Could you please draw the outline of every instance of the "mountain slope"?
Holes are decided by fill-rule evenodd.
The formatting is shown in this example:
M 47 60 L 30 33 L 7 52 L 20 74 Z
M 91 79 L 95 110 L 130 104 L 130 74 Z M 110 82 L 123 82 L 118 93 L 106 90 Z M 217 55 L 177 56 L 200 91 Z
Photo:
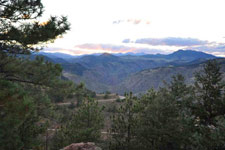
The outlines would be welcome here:
M 209 59 L 217 58 L 215 56 L 201 52 L 197 51 L 189 50 L 179 50 L 175 52 L 166 56 L 167 59 L 183 60 L 193 61 L 194 60 L 206 58 Z
M 134 74 L 130 76 L 119 85 L 115 87 L 111 88 L 113 92 L 116 92 L 121 94 L 125 92 L 131 91 L 135 93 L 145 92 L 151 88 L 158 88 L 164 86 L 164 82 L 170 83 L 172 75 L 181 74 L 186 78 L 186 83 L 190 84 L 194 82 L 194 74 L 202 69 L 204 63 L 200 63 L 198 64 L 187 65 L 175 67 L 163 67 L 151 69 L 144 70 L 140 72 Z M 221 72 L 224 73 L 225 71 L 225 59 L 218 59 L 221 65 Z M 225 78 L 225 73 L 224 76 Z
M 141 89 L 145 90 L 145 85 L 140 83 L 136 81 L 141 79 L 134 77 L 130 79 L 131 75 L 146 69 L 150 69 L 162 67 L 169 67 L 167 66 L 174 67 L 183 66 L 200 63 L 205 61 L 209 59 L 215 58 L 215 56 L 207 54 L 200 52 L 188 50 L 186 51 L 180 50 L 168 55 L 163 55 L 159 54 L 155 55 L 149 55 L 133 56 L 135 55 L 117 56 L 106 53 L 99 55 L 88 55 L 78 58 L 76 58 L 67 63 L 62 63 L 64 70 L 64 76 L 76 82 L 84 82 L 89 89 L 98 92 L 103 92 L 107 90 L 112 91 L 125 91 L 126 87 L 128 91 L 132 89 L 130 86 L 135 86 L 140 84 L 139 88 L 133 90 L 137 92 L 142 91 Z M 134 80 L 135 84 L 128 80 Z M 147 79 L 144 75 L 142 79 Z M 115 90 L 118 88 L 119 86 L 119 90 Z
M 74 63 L 69 65 L 72 65 L 78 63 L 87 68 L 86 72 L 81 76 L 87 79 L 93 78 L 92 79 L 97 81 L 97 82 L 111 86 L 111 85 L 115 85 L 119 83 L 124 80 L 127 76 L 133 73 L 140 71 L 144 69 L 162 66 L 166 63 L 162 63 L 156 62 L 152 60 L 134 60 L 126 59 L 116 56 L 109 54 L 103 54 L 99 56 L 92 56 L 94 55 L 87 56 L 74 60 Z M 74 71 L 72 70 L 66 70 L 66 71 L 71 73 Z M 67 65 L 62 65 L 65 66 Z
M 171 54 L 165 55 L 160 54 L 152 55 L 145 55 L 142 57 L 148 58 L 159 59 L 174 60 L 187 61 L 191 61 L 199 59 L 211 59 L 216 58 L 215 56 L 208 54 L 207 54 L 203 52 L 191 50 L 179 50 Z

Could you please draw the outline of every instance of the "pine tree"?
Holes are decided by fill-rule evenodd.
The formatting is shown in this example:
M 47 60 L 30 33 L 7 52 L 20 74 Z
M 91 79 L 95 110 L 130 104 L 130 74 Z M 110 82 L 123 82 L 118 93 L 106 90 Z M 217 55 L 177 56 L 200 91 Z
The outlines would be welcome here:
M 141 110 L 139 114 L 139 125 L 137 137 L 138 137 L 140 145 L 140 149 L 153 150 L 157 150 L 168 149 L 166 150 L 186 149 L 190 142 L 189 138 L 191 134 L 191 127 L 192 120 L 189 116 L 189 111 L 185 108 L 185 104 L 189 99 L 189 89 L 184 82 L 184 78 L 180 75 L 176 75 L 178 76 L 174 76 L 172 82 L 168 86 L 164 88 L 160 88 L 159 91 L 150 90 L 148 93 L 141 98 Z
M 40 46 L 47 42 L 52 41 L 64 33 L 69 29 L 69 25 L 66 17 L 56 18 L 58 17 L 52 17 L 45 22 L 38 22 L 36 19 L 42 16 L 43 12 L 43 6 L 40 0 L 16 0 L 18 1 L 10 0 L 1 0 L 0 3 L 0 52 L 14 55 L 15 54 L 28 54 L 32 51 L 38 50 Z
M 112 125 L 110 131 L 110 135 L 112 139 L 111 138 L 110 145 L 110 149 L 115 150 L 113 149 L 120 150 L 130 150 L 135 149 L 137 148 L 136 137 L 137 122 L 138 122 L 137 118 L 137 114 L 139 107 L 138 103 L 134 97 L 133 98 L 132 93 L 128 94 L 125 94 L 126 98 L 123 104 L 116 110 L 115 114 L 111 117 L 112 121 Z
M 195 91 L 195 95 L 191 109 L 193 114 L 195 118 L 195 126 L 196 128 L 195 141 L 197 141 L 196 146 L 201 145 L 200 148 L 203 149 L 220 149 L 224 148 L 225 140 L 225 122 L 224 118 L 225 112 L 225 85 L 222 80 L 222 74 L 220 70 L 220 64 L 215 60 L 209 60 L 204 66 L 203 71 L 196 73 Z
M 102 112 L 102 108 L 99 107 L 97 101 L 89 97 L 89 98 L 83 100 L 83 101 L 81 105 L 72 117 L 71 121 L 69 121 L 64 125 L 62 127 L 56 134 L 53 140 L 53 147 L 54 149 L 58 149 L 63 148 L 63 147 L 72 143 L 87 142 L 98 142 L 100 139 L 101 134 L 101 130 L 104 126 L 104 122 Z
M 70 128 L 75 131 L 71 131 L 76 134 L 70 136 L 76 136 L 74 137 L 77 142 L 88 142 L 92 141 L 93 142 L 98 141 L 101 135 L 101 131 L 100 131 L 103 127 L 104 123 L 103 125 L 102 107 L 101 109 L 98 105 L 98 102 L 92 98 L 88 97 L 87 99 L 84 99 L 81 105 L 76 113 L 75 113 L 71 123 Z
M 36 75 L 37 72 L 32 72 L 33 68 L 35 71 L 35 66 L 41 66 L 40 62 L 41 60 L 34 63 L 26 62 L 19 58 L 19 56 L 29 54 L 36 51 L 40 50 L 46 43 L 54 41 L 55 38 L 57 38 L 63 34 L 69 29 L 69 25 L 66 17 L 56 18 L 58 17 L 51 17 L 48 21 L 44 22 L 38 22 L 36 19 L 42 16 L 43 10 L 43 6 L 40 0 L 20 0 L 16 1 L 8 0 L 2 0 L 0 3 L 0 66 L 0 79 L 17 82 L 33 83 L 37 84 L 36 82 L 24 79 L 24 76 L 29 78 L 36 77 L 43 78 L 47 77 L 49 72 L 45 73 L 39 72 L 40 76 Z M 59 65 L 55 67 L 59 69 Z M 47 66 L 51 65 L 50 63 L 46 65 Z M 45 66 L 43 63 L 41 67 Z M 29 64 L 29 66 L 25 66 Z
M 44 123 L 37 125 L 41 117 L 38 107 L 42 106 L 37 104 L 37 99 L 31 97 L 28 92 L 23 89 L 20 85 L 6 81 L 0 81 L 0 90 L 1 88 L 0 100 L 1 104 L 0 109 L 1 114 L 0 115 L 0 149 L 28 149 L 36 146 L 40 144 L 38 136 L 46 130 L 46 125 L 48 125 Z
M 224 110 L 225 105 L 224 94 L 224 90 L 225 86 L 222 81 L 222 74 L 220 71 L 220 67 L 216 60 L 212 60 L 207 62 L 207 63 L 204 67 L 203 71 L 196 74 L 195 78 L 196 78 L 195 86 L 196 88 L 196 104 L 197 108 L 193 111 L 196 113 L 196 117 L 198 117 L 201 124 L 206 125 L 212 125 L 217 126 L 216 119 L 216 117 L 225 115 L 225 108 Z
M 62 69 L 59 65 L 50 63 L 39 57 L 32 61 L 23 56 L 38 51 L 46 44 L 57 38 L 70 29 L 66 17 L 56 18 L 58 17 L 51 17 L 47 22 L 38 22 L 36 19 L 42 16 L 43 10 L 43 6 L 40 0 L 1 0 L 0 3 L 0 149 L 8 150 L 15 149 L 31 149 L 40 144 L 38 136 L 46 130 L 46 123 L 44 118 L 47 117 L 47 112 L 50 101 L 48 97 L 50 88 L 63 86 L 68 88 L 70 84 L 59 81 Z

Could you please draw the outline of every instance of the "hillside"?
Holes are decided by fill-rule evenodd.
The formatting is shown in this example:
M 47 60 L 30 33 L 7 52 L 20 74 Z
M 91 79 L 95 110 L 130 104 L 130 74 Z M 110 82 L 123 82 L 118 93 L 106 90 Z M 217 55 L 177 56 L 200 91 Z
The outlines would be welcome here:
M 103 55 L 97 56 L 92 55 L 83 57 L 78 59 L 75 59 L 73 63 L 62 64 L 65 73 L 73 74 L 78 75 L 79 80 L 85 82 L 85 83 L 89 89 L 100 92 L 107 90 L 109 87 L 113 85 L 117 85 L 121 82 L 129 75 L 145 69 L 157 67 L 165 65 L 166 62 L 158 62 L 151 60 L 145 60 L 137 59 L 135 60 L 131 59 L 127 59 L 109 54 L 108 55 L 104 54 Z M 104 85 L 105 85 L 102 91 L 100 88 L 102 83 Z M 75 73 L 75 70 L 82 70 L 82 71 Z M 80 63 L 80 66 L 76 65 Z M 75 79 L 69 78 L 73 80 Z M 81 68 L 86 68 L 84 69 Z
M 76 58 L 72 56 L 64 55 L 60 58 L 60 54 L 56 53 L 57 54 L 40 53 L 51 61 L 55 63 L 60 63 L 63 68 L 63 76 L 77 83 L 84 82 L 87 88 L 96 92 L 103 92 L 108 91 L 117 92 L 122 94 L 126 91 L 141 92 L 145 91 L 151 87 L 157 87 L 163 84 L 158 81 L 164 80 L 169 81 L 170 76 L 174 74 L 183 72 L 187 72 L 187 77 L 189 78 L 195 70 L 191 69 L 191 65 L 202 63 L 210 59 L 216 58 L 215 56 L 211 55 L 201 52 L 190 50 L 179 50 L 175 52 L 167 55 L 158 54 L 154 55 L 144 54 L 146 55 L 123 54 L 125 55 L 114 55 L 107 53 L 100 54 L 96 55 L 86 55 Z M 191 71 L 184 71 L 188 69 Z
M 134 74 L 130 76 L 119 85 L 120 86 L 113 87 L 112 91 L 115 92 L 122 94 L 126 91 L 131 91 L 135 93 L 145 92 L 151 88 L 158 88 L 164 86 L 164 82 L 170 83 L 169 82 L 171 81 L 171 77 L 177 74 L 181 74 L 185 77 L 187 85 L 188 84 L 190 84 L 194 82 L 194 74 L 202 69 L 204 63 L 197 63 L 199 64 L 195 64 L 180 66 L 175 67 L 177 66 L 162 67 L 151 69 L 144 70 L 140 72 Z M 221 70 L 224 74 L 225 70 L 225 59 L 218 59 L 218 60 L 221 64 Z M 224 75 L 224 79 L 225 77 L 225 73 Z

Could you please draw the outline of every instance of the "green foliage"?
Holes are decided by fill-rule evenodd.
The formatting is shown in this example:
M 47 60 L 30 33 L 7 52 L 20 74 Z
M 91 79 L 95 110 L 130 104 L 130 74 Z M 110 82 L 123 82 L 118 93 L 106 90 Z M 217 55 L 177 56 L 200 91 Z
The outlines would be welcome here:
M 106 91 L 105 94 L 109 94 L 108 95 L 112 93 L 110 91 Z
M 57 131 L 53 140 L 53 144 L 52 148 L 55 149 L 59 149 L 63 147 L 72 143 L 81 142 L 96 142 L 99 140 L 101 133 L 101 131 L 100 131 L 103 127 L 103 122 L 102 109 L 98 106 L 98 102 L 91 98 L 88 98 L 83 100 L 83 102 L 74 115 L 72 116 L 71 121 L 69 121 L 58 131 Z
M 73 88 L 71 88 L 75 90 L 74 91 L 73 98 L 75 98 L 77 102 L 77 106 L 79 107 L 83 102 L 82 102 L 85 97 L 95 98 L 96 97 L 96 93 L 90 90 L 89 90 L 86 88 L 84 83 L 81 83 L 77 85 Z
M 118 99 L 117 97 L 116 102 L 121 103 L 119 102 L 123 102 L 124 101 L 119 98 Z
M 136 137 L 137 123 L 137 112 L 139 107 L 138 103 L 134 97 L 133 98 L 132 93 L 128 94 L 125 94 L 126 98 L 124 102 L 125 103 L 121 105 L 119 109 L 116 109 L 116 111 L 111 118 L 112 122 L 112 126 L 110 130 L 111 138 L 112 138 L 110 142 L 110 149 L 123 150 L 131 150 L 137 148 Z
M 74 94 L 75 92 L 79 93 L 78 92 L 75 87 L 74 83 L 71 81 L 56 80 L 53 84 L 52 82 L 52 88 L 49 89 L 49 97 L 55 102 L 63 102 L 65 98 L 70 98 L 70 99 L 74 97 L 73 93 Z
M 54 87 L 56 81 L 59 80 L 59 76 L 61 75 L 62 69 L 60 65 L 51 63 L 46 61 L 45 61 L 43 57 L 38 57 L 33 61 L 32 61 L 28 59 L 19 58 L 0 53 L 0 68 L 1 66 L 0 78 L 6 80 L 14 82 L 21 82 L 27 84 L 40 85 L 38 86 Z
M 106 99 L 110 98 L 109 97 L 108 93 L 107 95 L 106 93 L 103 98 Z
M 72 101 L 71 104 L 67 107 L 70 109 L 74 109 L 76 107 L 74 103 Z
M 85 93 L 85 89 L 84 91 L 85 87 L 83 83 L 81 83 L 77 86 L 76 91 L 77 91 L 75 96 L 77 99 L 77 104 L 78 108 L 82 103 L 83 98 L 84 100 Z
M 48 124 L 47 122 L 51 108 L 49 96 L 52 99 L 52 91 L 63 88 L 64 89 L 63 94 L 71 92 L 70 87 L 72 87 L 72 83 L 59 81 L 62 70 L 61 66 L 57 64 L 53 64 L 44 60 L 42 57 L 37 57 L 33 62 L 19 54 L 29 54 L 40 49 L 46 43 L 51 42 L 69 30 L 69 25 L 65 17 L 58 18 L 56 17 L 52 17 L 47 21 L 43 23 L 38 22 L 36 19 L 42 15 L 43 7 L 41 0 L 20 0 L 16 1 L 10 0 L 4 0 L 0 2 L 0 80 L 0 149 L 8 150 L 17 149 L 34 149 L 37 147 L 42 147 L 40 135 L 46 131 Z
M 111 113 L 115 113 L 116 111 L 116 105 L 110 105 L 106 111 Z
M 93 142 L 98 140 L 100 137 L 100 129 L 104 128 L 103 127 L 103 117 L 101 113 L 101 108 L 99 108 L 98 103 L 98 102 L 91 98 L 89 98 L 85 100 L 74 116 L 72 120 L 71 128 L 73 128 L 77 134 L 75 138 L 79 142 L 83 141 L 84 142 L 93 141 Z
M 38 106 L 34 100 L 22 87 L 17 84 L 12 83 L 8 81 L 0 81 L 1 92 L 0 99 L 1 108 L 0 111 L 1 115 L 0 120 L 0 148 L 5 150 L 10 149 L 20 149 L 22 148 L 27 149 L 40 144 L 38 141 L 38 135 L 44 132 L 46 128 L 46 123 L 38 124 L 39 118 L 40 120 L 40 115 L 37 108 Z
M 29 54 L 42 48 L 47 42 L 52 42 L 63 34 L 70 28 L 66 17 L 52 17 L 47 21 L 42 23 L 35 20 L 43 14 L 43 6 L 40 0 L 2 0 L 0 3 L 0 112 L 0 149 L 5 150 L 23 150 L 43 148 L 43 135 L 48 127 L 57 125 L 51 149 L 59 149 L 74 142 L 98 142 L 100 138 L 103 125 L 102 109 L 98 105 L 97 101 L 92 99 L 96 94 L 86 89 L 83 84 L 76 86 L 70 81 L 60 81 L 62 70 L 60 65 L 45 61 L 43 57 L 38 57 L 34 60 L 25 59 L 22 54 Z M 204 66 L 204 70 L 196 75 L 196 82 L 194 87 L 189 87 L 185 84 L 184 79 L 181 75 L 175 76 L 170 84 L 165 88 L 161 88 L 157 91 L 151 90 L 139 99 L 129 94 L 118 109 L 114 106 L 110 134 L 111 138 L 110 145 L 110 149 L 117 150 L 147 149 L 157 150 L 161 150 L 165 149 L 170 150 L 191 149 L 196 150 L 219 150 L 224 149 L 225 142 L 225 96 L 224 92 L 225 86 L 222 81 L 222 75 L 218 63 L 214 61 L 210 61 Z M 103 64 L 106 70 L 116 73 L 121 77 L 121 67 L 116 70 L 114 60 L 121 64 L 125 64 L 115 56 L 101 56 L 102 60 L 110 62 Z M 55 118 L 52 117 L 54 108 L 51 102 L 61 102 L 66 98 L 76 97 L 78 107 L 74 109 L 73 103 L 67 108 L 57 108 Z M 134 63 L 127 63 L 124 76 L 141 68 L 139 64 L 134 69 Z M 101 68 L 102 62 L 90 65 Z M 107 79 L 109 75 L 116 75 L 106 73 Z M 150 64 L 145 61 L 141 61 L 145 64 Z M 142 65 L 142 70 L 146 67 Z M 105 79 L 105 83 L 110 82 Z M 107 91 L 106 96 L 110 95 Z M 120 81 L 126 77 L 122 77 Z
M 219 64 L 215 61 L 210 61 L 204 66 L 204 70 L 196 74 L 196 80 L 195 87 L 185 85 L 184 78 L 180 75 L 174 76 L 172 81 L 165 88 L 161 88 L 157 91 L 151 90 L 140 99 L 140 102 L 136 120 L 139 128 L 136 129 L 136 134 L 135 136 L 138 141 L 139 146 L 135 149 L 150 149 L 157 150 L 168 149 L 174 150 L 179 149 L 185 149 L 202 150 L 206 149 L 213 150 L 224 149 L 224 134 L 225 129 L 224 110 L 224 104 L 225 100 L 224 89 L 224 85 L 222 81 Z M 121 120 L 118 124 L 124 124 Z M 127 135 L 124 132 L 121 137 Z M 125 111 L 123 115 L 127 114 Z M 127 116 L 123 118 L 127 118 Z
M 43 6 L 40 0 L 29 0 L 31 1 L 24 0 L 14 1 L 8 0 L 4 0 L 0 2 L 0 11 L 1 9 L 0 16 L 0 52 L 15 54 L 27 54 L 34 50 L 38 50 L 41 44 L 52 41 L 56 38 L 64 33 L 69 29 L 69 25 L 66 17 L 56 18 L 58 17 L 51 17 L 48 21 L 44 22 L 40 22 L 33 20 L 42 16 L 43 10 Z
M 188 116 L 188 111 L 184 105 L 187 100 L 187 95 L 188 88 L 185 86 L 184 81 L 182 76 L 178 75 L 179 76 L 174 77 L 171 83 L 168 88 L 162 88 L 158 91 L 150 90 L 146 95 L 142 97 L 141 102 L 141 110 L 139 114 L 140 118 L 139 124 L 140 128 L 138 130 L 138 137 L 141 149 L 146 149 L 159 150 L 163 149 L 174 150 L 179 149 L 186 149 L 186 146 L 189 145 L 189 139 L 191 131 L 191 126 L 189 126 L 192 120 Z
M 106 91 L 104 97 L 102 98 L 106 99 L 109 99 L 110 98 L 110 94 L 112 94 L 108 91 Z
M 191 106 L 192 113 L 195 118 L 195 126 L 196 132 L 194 137 L 196 142 L 196 147 L 201 147 L 198 149 L 220 149 L 224 148 L 225 134 L 225 124 L 224 120 L 225 110 L 224 111 L 225 105 L 225 96 L 224 92 L 225 86 L 222 80 L 222 74 L 220 71 L 220 65 L 214 60 L 210 61 L 208 63 L 204 66 L 203 71 L 196 74 L 195 91 L 195 96 L 193 102 Z
M 209 61 L 204 67 L 204 68 L 203 72 L 199 73 L 196 74 L 196 80 L 195 84 L 196 90 L 196 107 L 199 109 L 194 109 L 194 113 L 195 113 L 197 118 L 198 116 L 201 124 L 206 125 L 212 125 L 216 126 L 217 124 L 216 117 L 225 115 L 225 111 L 224 109 L 225 105 L 224 96 L 224 90 L 225 86 L 222 82 L 222 73 L 220 72 L 220 68 L 219 64 L 215 61 Z

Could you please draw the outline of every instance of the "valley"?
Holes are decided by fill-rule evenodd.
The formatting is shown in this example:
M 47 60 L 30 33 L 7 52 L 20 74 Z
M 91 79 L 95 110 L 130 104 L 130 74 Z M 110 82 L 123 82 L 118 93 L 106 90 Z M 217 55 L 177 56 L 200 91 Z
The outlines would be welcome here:
M 225 1 L 136 1 L 90 1 L 18 0 L 0 0 L 0 150 L 225 150 L 225 52 L 224 29 L 225 23 L 223 19 Z
M 68 55 L 67 57 L 65 53 L 60 59 L 60 54 L 55 54 L 42 53 L 42 55 L 52 62 L 61 64 L 63 68 L 63 77 L 64 77 L 78 84 L 82 82 L 89 89 L 98 93 L 102 93 L 108 91 L 122 95 L 126 92 L 130 92 L 131 91 L 136 94 L 145 92 L 151 88 L 158 88 L 164 86 L 164 82 L 170 82 L 172 76 L 178 74 L 182 74 L 186 79 L 186 83 L 190 84 L 193 83 L 194 77 L 194 73 L 202 68 L 203 63 L 210 59 L 219 59 L 212 55 L 192 50 L 179 50 L 171 54 L 166 55 L 158 54 L 154 55 L 150 54 L 137 55 L 133 54 L 116 55 L 106 53 L 94 55 L 86 55 L 78 57 Z M 223 68 L 224 68 L 224 59 L 220 59 Z

